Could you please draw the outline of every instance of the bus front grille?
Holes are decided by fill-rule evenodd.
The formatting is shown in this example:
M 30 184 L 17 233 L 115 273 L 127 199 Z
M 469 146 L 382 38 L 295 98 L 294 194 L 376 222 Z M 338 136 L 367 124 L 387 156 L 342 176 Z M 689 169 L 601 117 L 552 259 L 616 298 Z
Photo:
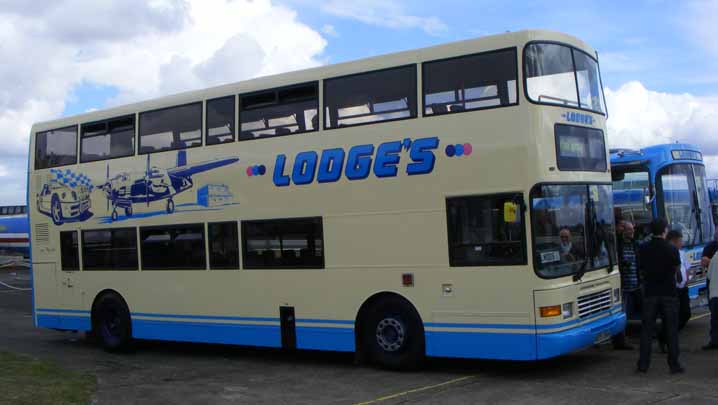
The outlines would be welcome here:
M 607 289 L 602 291 L 578 297 L 578 314 L 581 319 L 586 318 L 611 308 L 611 290 Z

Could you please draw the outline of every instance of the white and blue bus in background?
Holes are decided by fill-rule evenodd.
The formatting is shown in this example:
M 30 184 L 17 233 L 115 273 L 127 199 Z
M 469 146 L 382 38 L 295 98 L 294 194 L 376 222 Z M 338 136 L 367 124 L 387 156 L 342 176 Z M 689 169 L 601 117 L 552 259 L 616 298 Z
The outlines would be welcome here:
M 24 257 L 29 257 L 29 223 L 27 213 L 27 206 L 21 205 L 15 206 L 0 206 L 0 256 L 17 256 L 21 255 Z
M 650 146 L 639 150 L 627 149 L 611 149 L 611 163 L 615 217 L 630 221 L 635 225 L 637 239 L 643 239 L 649 234 L 648 226 L 653 218 L 659 216 L 666 218 L 671 228 L 682 231 L 684 238 L 683 255 L 691 264 L 691 280 L 689 284 L 689 294 L 692 300 L 698 298 L 700 291 L 706 288 L 705 274 L 700 265 L 702 249 L 707 242 L 713 239 L 715 230 L 712 215 L 705 168 L 701 151 L 696 145 L 676 143 Z

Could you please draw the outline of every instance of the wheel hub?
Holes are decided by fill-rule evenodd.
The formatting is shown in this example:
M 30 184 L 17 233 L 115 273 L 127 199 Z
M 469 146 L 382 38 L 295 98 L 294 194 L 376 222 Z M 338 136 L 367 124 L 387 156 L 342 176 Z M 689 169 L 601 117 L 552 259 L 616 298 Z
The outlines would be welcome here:
M 379 346 L 384 350 L 390 352 L 394 352 L 398 350 L 403 346 L 405 339 L 405 329 L 402 323 L 396 319 L 392 318 L 385 318 L 378 323 L 376 330 L 376 339 Z

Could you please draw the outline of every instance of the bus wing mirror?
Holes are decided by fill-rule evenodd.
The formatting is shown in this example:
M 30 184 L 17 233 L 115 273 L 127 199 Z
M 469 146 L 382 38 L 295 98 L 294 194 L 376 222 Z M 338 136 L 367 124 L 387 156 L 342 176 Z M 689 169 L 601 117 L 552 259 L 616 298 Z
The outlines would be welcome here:
M 504 223 L 515 223 L 519 222 L 519 215 L 518 217 L 519 206 L 516 202 L 506 201 L 504 204 L 503 211 Z

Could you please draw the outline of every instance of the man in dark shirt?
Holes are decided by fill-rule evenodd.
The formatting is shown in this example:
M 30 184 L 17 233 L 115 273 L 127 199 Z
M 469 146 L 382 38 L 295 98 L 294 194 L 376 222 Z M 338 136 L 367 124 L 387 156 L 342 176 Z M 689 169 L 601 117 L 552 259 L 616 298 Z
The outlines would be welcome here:
M 621 277 L 621 285 L 623 309 L 626 314 L 627 319 L 636 319 L 639 313 L 641 306 L 641 298 L 640 281 L 637 264 L 638 243 L 634 238 L 634 228 L 632 223 L 627 221 L 621 221 L 623 233 L 617 236 L 617 248 L 619 269 Z M 626 342 L 626 335 L 625 330 L 612 338 L 614 349 L 621 350 L 631 350 L 632 346 Z
M 666 325 L 668 352 L 668 363 L 671 373 L 683 373 L 684 369 L 679 362 L 678 331 L 678 300 L 676 286 L 676 281 L 681 281 L 680 270 L 681 261 L 679 251 L 665 240 L 667 232 L 667 221 L 662 218 L 655 218 L 651 224 L 652 239 L 639 247 L 639 271 L 643 278 L 644 293 L 640 347 L 640 355 L 637 366 L 637 371 L 645 373 L 649 368 L 652 349 L 652 341 L 655 334 L 657 317 L 660 312 Z

